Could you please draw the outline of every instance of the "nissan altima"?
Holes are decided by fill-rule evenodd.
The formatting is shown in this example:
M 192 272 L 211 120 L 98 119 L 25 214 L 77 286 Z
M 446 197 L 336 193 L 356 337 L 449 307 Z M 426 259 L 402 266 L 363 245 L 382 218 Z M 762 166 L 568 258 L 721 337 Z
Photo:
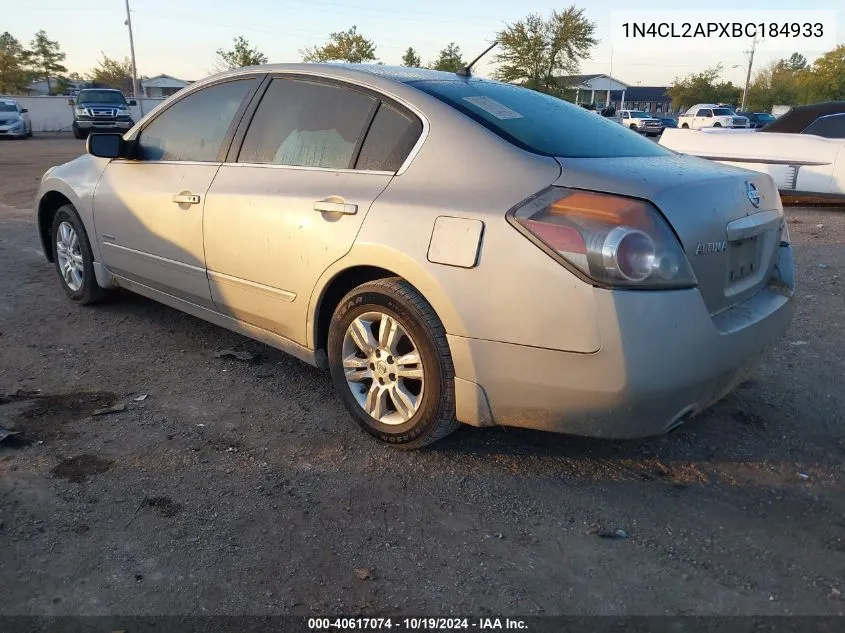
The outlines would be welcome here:
M 768 345 L 784 333 L 792 314 L 793 257 L 778 191 L 769 176 L 674 153 L 611 121 L 546 94 L 461 73 L 361 65 L 270 65 L 237 69 L 199 81 L 157 107 L 125 134 L 91 134 L 86 155 L 50 170 L 43 176 L 36 204 L 40 240 L 68 298 L 80 304 L 94 304 L 116 288 L 132 291 L 278 348 L 330 372 L 338 397 L 358 424 L 377 439 L 404 448 L 417 448 L 442 438 L 462 423 L 477 426 L 506 425 L 601 437 L 632 438 L 664 433 L 720 399 L 747 376 Z

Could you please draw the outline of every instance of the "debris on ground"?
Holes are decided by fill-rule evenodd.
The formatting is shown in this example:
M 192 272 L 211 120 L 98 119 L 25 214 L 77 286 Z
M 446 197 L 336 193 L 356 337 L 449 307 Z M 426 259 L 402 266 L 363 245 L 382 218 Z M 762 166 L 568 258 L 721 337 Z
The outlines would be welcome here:
M 801 346 L 809 344 L 806 342 L 808 341 L 797 340 L 799 341 L 794 341 L 789 344 L 792 346 Z
M 245 362 L 249 362 L 256 359 L 255 355 L 245 350 L 223 349 L 224 350 L 215 351 L 214 354 L 215 358 L 232 357 Z
M 599 531 L 597 535 L 601 538 L 615 540 L 622 540 L 630 538 L 630 534 L 623 529 L 618 529 L 614 531 Z
M 372 568 L 359 568 L 355 569 L 355 573 L 356 577 L 360 580 L 368 580 L 372 579 Z
M 799 473 L 799 477 L 803 480 L 807 480 L 809 479 L 809 475 L 805 473 Z
M 0 425 L 0 442 L 11 436 L 17 435 L 22 432 L 19 431 L 10 430 Z
M 825 269 L 829 268 L 829 265 L 827 264 L 818 264 L 818 267 L 821 269 Z
M 92 416 L 98 416 L 105 415 L 122 412 L 126 410 L 126 404 L 120 403 L 115 405 L 108 407 L 99 408 L 93 411 Z
M 132 399 L 136 402 L 142 402 L 148 398 L 148 394 L 142 394 Z

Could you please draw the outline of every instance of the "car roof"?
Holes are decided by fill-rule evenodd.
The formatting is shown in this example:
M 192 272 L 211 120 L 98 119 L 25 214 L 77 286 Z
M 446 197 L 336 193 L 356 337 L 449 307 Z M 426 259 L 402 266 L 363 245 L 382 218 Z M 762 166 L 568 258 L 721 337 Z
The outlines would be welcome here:
M 766 126 L 761 131 L 781 133 L 799 133 L 805 129 L 818 118 L 825 115 L 837 114 L 845 112 L 845 101 L 830 101 L 804 106 L 795 106 L 788 112 Z

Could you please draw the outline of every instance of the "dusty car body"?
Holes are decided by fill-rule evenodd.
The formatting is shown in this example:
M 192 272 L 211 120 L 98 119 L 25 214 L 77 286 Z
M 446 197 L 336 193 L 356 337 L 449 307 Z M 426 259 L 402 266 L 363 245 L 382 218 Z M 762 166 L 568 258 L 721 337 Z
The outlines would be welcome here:
M 747 375 L 766 347 L 786 329 L 792 310 L 793 262 L 779 195 L 770 177 L 675 154 L 629 130 L 550 96 L 493 81 L 416 69 L 345 65 L 273 65 L 241 69 L 202 80 L 156 108 L 125 135 L 91 135 L 88 154 L 45 173 L 37 199 L 39 236 L 68 296 L 81 303 L 95 302 L 110 288 L 124 288 L 260 340 L 331 371 L 339 398 L 364 430 L 385 442 L 410 449 L 437 440 L 462 423 L 478 426 L 509 425 L 604 437 L 640 437 L 665 432 L 722 397 Z

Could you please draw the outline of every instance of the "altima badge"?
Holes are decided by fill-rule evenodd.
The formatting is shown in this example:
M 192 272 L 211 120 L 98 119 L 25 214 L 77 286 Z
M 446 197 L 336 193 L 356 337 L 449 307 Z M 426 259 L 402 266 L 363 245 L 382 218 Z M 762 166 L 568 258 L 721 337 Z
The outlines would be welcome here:
M 727 241 L 717 241 L 715 242 L 698 243 L 695 250 L 696 255 L 712 254 L 725 252 L 727 248 Z

